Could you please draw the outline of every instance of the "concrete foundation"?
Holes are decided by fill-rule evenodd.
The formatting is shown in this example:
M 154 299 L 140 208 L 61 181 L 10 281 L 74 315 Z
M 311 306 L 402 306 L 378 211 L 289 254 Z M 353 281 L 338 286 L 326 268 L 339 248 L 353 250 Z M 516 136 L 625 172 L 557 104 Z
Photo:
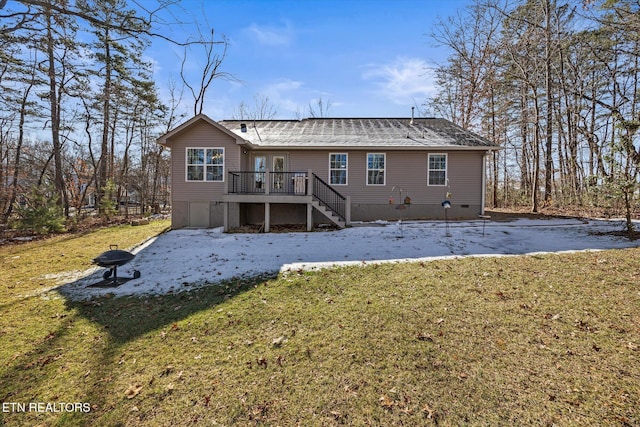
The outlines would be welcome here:
M 178 202 L 172 206 L 172 228 L 204 228 L 224 226 L 226 215 L 228 228 L 234 228 L 247 224 L 257 225 L 264 223 L 267 203 L 217 202 Z M 401 218 L 406 220 L 417 219 L 445 219 L 445 210 L 441 205 L 423 204 L 404 205 L 405 209 L 398 209 L 398 205 L 380 204 L 351 204 L 351 221 L 372 221 L 379 220 L 396 221 Z M 294 224 L 309 224 L 309 208 L 307 204 L 301 203 L 268 203 L 269 225 Z M 450 220 L 477 219 L 483 209 L 478 205 L 468 205 L 452 203 L 446 214 Z M 316 225 L 330 222 L 326 217 L 314 209 L 311 209 L 311 225 Z

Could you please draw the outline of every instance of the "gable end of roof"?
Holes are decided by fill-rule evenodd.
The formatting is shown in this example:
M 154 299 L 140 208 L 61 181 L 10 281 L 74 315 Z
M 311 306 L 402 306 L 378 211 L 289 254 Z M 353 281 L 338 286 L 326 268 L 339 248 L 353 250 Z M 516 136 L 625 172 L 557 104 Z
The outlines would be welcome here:
M 170 131 L 161 136 L 156 139 L 156 143 L 170 147 L 170 139 L 178 135 L 187 130 L 197 123 L 202 121 L 210 125 L 231 137 L 235 139 L 237 144 L 241 144 L 250 143 L 248 141 L 224 126 L 210 118 L 204 114 L 199 114 L 184 122 Z

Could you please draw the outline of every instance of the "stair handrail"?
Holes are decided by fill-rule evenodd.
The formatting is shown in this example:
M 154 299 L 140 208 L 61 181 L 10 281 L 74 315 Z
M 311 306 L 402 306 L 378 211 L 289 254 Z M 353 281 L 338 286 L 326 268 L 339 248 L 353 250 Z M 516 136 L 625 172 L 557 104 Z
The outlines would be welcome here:
M 342 221 L 346 221 L 346 197 L 341 194 L 314 173 L 312 173 L 313 180 L 312 189 L 312 195 L 330 210 L 338 216 Z

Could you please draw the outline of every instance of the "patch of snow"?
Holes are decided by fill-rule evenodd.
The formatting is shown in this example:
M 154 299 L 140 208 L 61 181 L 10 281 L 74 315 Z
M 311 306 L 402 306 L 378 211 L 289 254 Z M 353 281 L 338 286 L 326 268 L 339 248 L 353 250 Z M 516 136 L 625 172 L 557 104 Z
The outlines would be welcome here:
M 101 280 L 104 269 L 91 268 L 80 279 L 75 271 L 59 277 L 72 280 L 57 289 L 69 298 L 85 299 L 109 293 L 118 296 L 177 292 L 236 278 L 303 270 L 314 270 L 336 266 L 389 262 L 420 262 L 466 256 L 495 256 L 637 247 L 639 242 L 630 241 L 624 237 L 602 234 L 624 229 L 624 221 L 568 219 L 520 219 L 511 222 L 471 221 L 425 221 L 381 222 L 329 232 L 246 234 L 224 234 L 222 228 L 173 230 L 158 236 L 131 250 L 136 256 L 131 262 L 118 268 L 118 277 L 131 277 L 135 269 L 141 272 L 141 278 L 131 280 L 115 288 L 86 287 Z

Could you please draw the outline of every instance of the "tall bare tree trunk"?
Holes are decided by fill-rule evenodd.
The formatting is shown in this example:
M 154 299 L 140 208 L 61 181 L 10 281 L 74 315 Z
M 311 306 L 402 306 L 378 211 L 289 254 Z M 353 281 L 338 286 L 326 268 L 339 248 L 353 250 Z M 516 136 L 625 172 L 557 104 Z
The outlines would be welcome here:
M 539 210 L 539 196 L 540 168 L 541 146 L 540 117 L 540 111 L 538 98 L 536 89 L 533 94 L 535 121 L 534 119 L 534 161 L 533 174 L 531 207 L 532 213 L 537 213 Z
M 551 27 L 551 0 L 545 0 L 544 6 L 545 20 L 545 79 L 546 101 L 546 124 L 545 169 L 545 189 L 544 200 L 545 204 L 550 204 L 552 197 L 552 190 L 554 166 L 553 165 L 553 111 L 552 80 L 551 73 L 552 63 L 551 50 L 552 46 Z
M 112 66 L 111 61 L 110 42 L 109 38 L 110 34 L 109 29 L 105 27 L 104 32 L 105 41 L 104 42 L 104 56 L 105 74 L 103 92 L 103 111 L 101 147 L 101 154 L 99 162 L 99 169 L 97 183 L 97 193 L 98 197 L 99 211 L 103 213 L 102 200 L 105 195 L 105 188 L 107 184 L 107 180 L 109 175 L 110 156 L 114 154 L 109 152 L 110 109 L 111 83 Z
M 68 218 L 69 212 L 69 206 L 62 169 L 62 149 L 60 139 L 60 105 L 57 93 L 57 83 L 54 38 L 52 29 L 53 27 L 51 9 L 45 8 L 47 31 L 47 48 L 49 91 L 49 97 L 51 112 L 51 129 L 54 163 L 54 187 L 58 197 L 58 205 L 64 208 L 64 213 Z

